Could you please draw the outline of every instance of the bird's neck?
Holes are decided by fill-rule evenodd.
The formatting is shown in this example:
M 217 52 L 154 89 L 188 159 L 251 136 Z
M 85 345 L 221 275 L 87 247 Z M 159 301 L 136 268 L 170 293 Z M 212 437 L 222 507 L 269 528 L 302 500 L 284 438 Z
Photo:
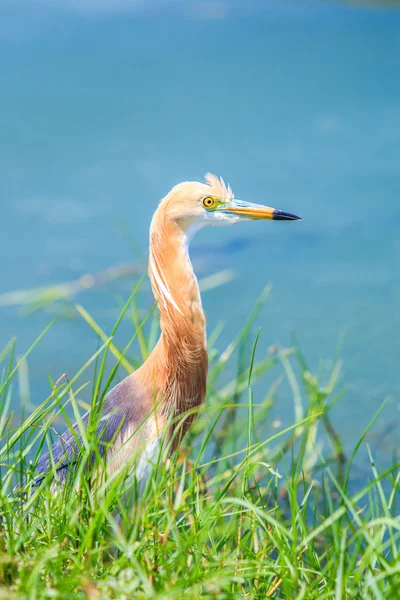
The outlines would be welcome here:
M 198 285 L 188 253 L 188 233 L 177 224 L 166 219 L 159 209 L 154 215 L 150 231 L 150 244 L 149 273 L 154 295 L 158 303 L 160 314 L 161 336 L 148 361 L 135 375 L 154 398 L 154 391 L 160 404 L 157 412 L 161 421 L 157 421 L 157 430 L 161 422 L 167 423 L 170 417 L 176 417 L 189 411 L 178 427 L 179 435 L 174 434 L 172 447 L 176 447 L 180 437 L 184 435 L 195 415 L 194 408 L 202 404 L 206 393 L 206 381 L 208 366 L 208 359 L 206 345 L 205 320 Z M 175 428 L 176 423 L 170 430 L 171 435 Z
M 189 357 L 189 350 L 192 357 L 206 348 L 205 319 L 197 280 L 190 260 L 188 247 L 190 239 L 190 232 L 173 221 L 169 220 L 162 211 L 158 210 L 154 215 L 150 231 L 150 248 L 149 271 L 153 293 L 158 303 L 163 342 L 171 350 L 182 359 L 182 351 Z

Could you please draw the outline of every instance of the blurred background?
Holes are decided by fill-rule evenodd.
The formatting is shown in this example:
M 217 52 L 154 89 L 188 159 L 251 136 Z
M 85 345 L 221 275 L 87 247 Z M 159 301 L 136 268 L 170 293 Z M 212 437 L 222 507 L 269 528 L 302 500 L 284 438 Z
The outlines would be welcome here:
M 209 332 L 222 320 L 225 326 L 216 346 L 222 350 L 239 330 L 268 281 L 274 288 L 256 324 L 261 326 L 260 353 L 272 345 L 287 347 L 294 331 L 312 368 L 335 357 L 340 343 L 347 394 L 334 410 L 334 421 L 349 450 L 384 399 L 389 399 L 371 437 L 381 461 L 389 461 L 399 441 L 396 432 L 400 419 L 400 194 L 400 13 L 398 4 L 351 4 L 328 2 L 241 0 L 64 0 L 2 1 L 0 8 L 0 251 L 0 348 L 16 335 L 18 356 L 22 355 L 56 312 L 58 319 L 29 358 L 26 370 L 29 387 L 21 385 L 21 394 L 28 407 L 39 404 L 49 393 L 48 375 L 55 379 L 64 372 L 73 375 L 97 348 L 96 336 L 70 308 L 78 300 L 108 333 L 132 287 L 131 271 L 142 273 L 146 268 L 149 221 L 158 202 L 179 180 L 201 179 L 208 170 L 226 178 L 238 198 L 271 205 L 303 216 L 302 223 L 252 223 L 201 231 L 191 246 L 196 273 L 203 278 L 216 273 L 224 283 L 203 294 Z M 72 281 L 67 300 L 53 304 L 30 290 Z M 279 417 L 289 425 L 293 420 L 292 403 L 283 396 Z M 149 284 L 143 286 L 142 309 L 151 306 Z

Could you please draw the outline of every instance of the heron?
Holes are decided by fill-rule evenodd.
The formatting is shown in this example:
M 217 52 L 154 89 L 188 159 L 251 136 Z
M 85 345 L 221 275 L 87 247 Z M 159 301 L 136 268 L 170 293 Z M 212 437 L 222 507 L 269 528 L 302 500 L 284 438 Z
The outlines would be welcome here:
M 132 456 L 140 456 L 140 466 L 136 465 L 136 476 L 143 479 L 148 465 L 159 450 L 162 435 L 163 443 L 169 443 L 168 452 L 175 450 L 193 421 L 196 411 L 205 401 L 208 365 L 206 323 L 198 284 L 189 255 L 189 245 L 196 232 L 208 225 L 228 225 L 247 220 L 293 221 L 301 219 L 292 213 L 240 200 L 235 197 L 230 186 L 225 184 L 223 179 L 209 173 L 205 177 L 205 183 L 185 182 L 177 184 L 160 202 L 150 224 L 148 270 L 153 294 L 158 305 L 161 331 L 160 338 L 145 362 L 139 368 L 116 385 L 106 395 L 96 433 L 104 448 L 107 472 L 112 473 L 125 464 L 129 463 Z M 40 482 L 51 469 L 60 483 L 64 483 L 79 458 L 80 429 L 76 424 L 54 443 L 48 453 L 41 456 L 36 466 L 35 475 Z M 90 411 L 81 420 L 87 428 L 90 416 Z

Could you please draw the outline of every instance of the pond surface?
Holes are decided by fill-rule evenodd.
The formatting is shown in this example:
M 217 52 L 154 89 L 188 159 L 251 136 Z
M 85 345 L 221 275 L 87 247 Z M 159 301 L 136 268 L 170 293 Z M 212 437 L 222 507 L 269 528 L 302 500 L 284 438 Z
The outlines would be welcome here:
M 259 349 L 261 355 L 271 345 L 287 346 L 294 331 L 314 371 L 322 359 L 335 358 L 338 341 L 344 335 L 342 353 L 347 394 L 334 411 L 334 421 L 349 450 L 385 397 L 389 400 L 369 441 L 385 463 L 397 446 L 400 411 L 400 13 L 392 8 L 378 9 L 319 3 L 291 4 L 220 2 L 151 2 L 92 3 L 81 0 L 63 11 L 63 3 L 5 3 L 0 10 L 0 73 L 0 204 L 1 294 L 67 281 L 133 260 L 143 269 L 146 262 L 148 227 L 157 202 L 179 180 L 200 179 L 209 170 L 229 180 L 238 198 L 270 205 L 302 215 L 302 223 L 251 223 L 202 231 L 193 242 L 193 260 L 200 276 L 234 268 L 236 279 L 203 295 L 210 332 L 221 319 L 226 324 L 217 346 L 221 350 L 238 331 L 268 281 L 274 288 L 256 324 L 262 327 Z M 39 404 L 49 391 L 48 375 L 55 379 L 63 372 L 73 374 L 96 349 L 96 340 L 82 319 L 59 319 L 28 360 L 31 403 Z M 42 310 L 27 316 L 15 305 L 0 307 L 0 347 L 15 335 L 20 356 L 52 317 Z M 132 285 L 128 279 L 77 297 L 106 331 L 110 331 L 119 309 L 117 294 L 126 299 Z M 281 416 L 290 424 L 294 408 L 282 393 Z M 143 294 L 143 306 L 150 306 L 149 292 Z

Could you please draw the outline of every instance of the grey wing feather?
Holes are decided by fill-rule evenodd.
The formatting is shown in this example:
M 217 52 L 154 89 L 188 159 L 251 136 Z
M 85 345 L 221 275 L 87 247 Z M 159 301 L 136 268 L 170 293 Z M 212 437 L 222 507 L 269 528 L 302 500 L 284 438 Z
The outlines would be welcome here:
M 82 445 L 82 437 L 79 431 L 78 424 L 73 424 L 74 434 L 70 429 L 66 432 L 51 446 L 50 451 L 41 456 L 36 466 L 35 473 L 35 485 L 39 485 L 51 470 L 54 462 L 58 482 L 64 483 L 68 475 L 79 460 L 80 452 Z M 97 438 L 99 441 L 98 449 L 100 454 L 103 455 L 115 437 L 124 427 L 124 415 L 120 412 L 109 412 L 112 407 L 109 400 L 103 410 L 105 417 L 99 421 L 97 428 Z M 90 413 L 88 411 L 82 419 L 84 427 L 88 426 Z

